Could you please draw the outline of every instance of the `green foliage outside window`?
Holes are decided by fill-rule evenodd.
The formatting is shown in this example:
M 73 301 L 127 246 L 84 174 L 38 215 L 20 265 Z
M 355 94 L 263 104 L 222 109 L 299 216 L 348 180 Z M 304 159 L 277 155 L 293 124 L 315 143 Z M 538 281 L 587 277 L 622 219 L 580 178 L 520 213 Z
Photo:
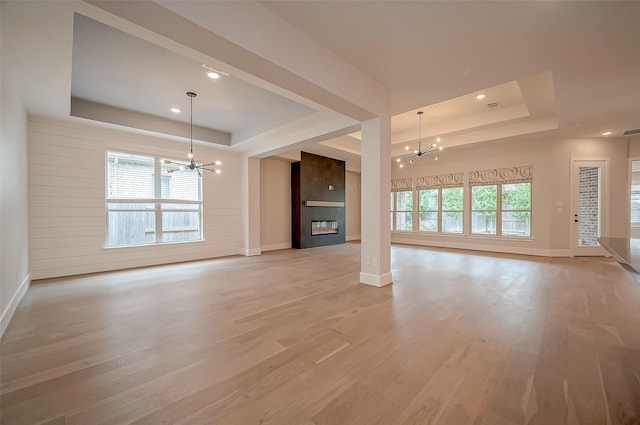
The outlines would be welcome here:
M 516 218 L 525 218 L 530 216 L 531 204 L 531 183 L 519 183 L 515 184 L 504 184 L 502 187 L 502 210 L 513 210 L 512 216 Z M 519 210 L 527 210 L 525 211 L 518 211 Z
M 463 187 L 456 187 L 454 188 L 446 188 L 442 189 L 442 211 L 463 211 Z
M 494 217 L 496 215 L 497 203 L 497 185 L 489 185 L 487 186 L 476 186 L 472 187 L 472 210 L 477 211 L 479 215 L 490 217 Z
M 422 189 L 418 191 L 420 212 L 419 215 L 419 231 L 424 232 L 436 232 L 438 229 L 438 189 Z
M 413 191 L 402 191 L 398 192 L 394 192 L 392 198 L 395 197 L 395 208 L 393 211 L 395 218 L 395 226 L 392 221 L 392 230 L 403 231 L 411 231 L 413 228 Z
M 419 190 L 420 204 L 420 211 L 438 211 L 438 189 L 429 189 L 427 190 Z

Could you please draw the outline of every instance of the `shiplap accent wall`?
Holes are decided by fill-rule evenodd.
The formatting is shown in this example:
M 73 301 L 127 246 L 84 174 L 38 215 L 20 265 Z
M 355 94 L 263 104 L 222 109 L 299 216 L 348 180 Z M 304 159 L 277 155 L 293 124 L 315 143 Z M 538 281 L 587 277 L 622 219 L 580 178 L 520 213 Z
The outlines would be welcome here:
M 30 116 L 28 133 L 29 215 L 29 230 L 31 279 L 39 279 L 201 259 L 238 254 L 242 237 L 240 214 L 241 199 L 240 174 L 241 155 L 225 149 L 196 144 L 194 150 L 199 161 L 208 162 L 218 159 L 223 160 L 222 175 L 205 174 L 203 184 L 203 201 L 204 241 L 200 242 L 117 248 L 105 248 L 106 217 L 105 210 L 105 151 L 111 149 L 181 158 L 188 152 L 188 143 L 75 122 L 60 121 Z

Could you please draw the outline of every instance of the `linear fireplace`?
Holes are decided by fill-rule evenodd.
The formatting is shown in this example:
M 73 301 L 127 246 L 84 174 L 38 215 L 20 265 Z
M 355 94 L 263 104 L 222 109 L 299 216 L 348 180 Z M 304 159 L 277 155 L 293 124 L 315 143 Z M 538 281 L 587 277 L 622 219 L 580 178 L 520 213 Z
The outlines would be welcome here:
M 338 234 L 338 220 L 311 220 L 311 236 L 334 234 Z
M 345 207 L 345 162 L 301 151 L 301 161 L 291 163 L 292 234 L 292 247 L 300 249 L 345 243 L 346 226 Z

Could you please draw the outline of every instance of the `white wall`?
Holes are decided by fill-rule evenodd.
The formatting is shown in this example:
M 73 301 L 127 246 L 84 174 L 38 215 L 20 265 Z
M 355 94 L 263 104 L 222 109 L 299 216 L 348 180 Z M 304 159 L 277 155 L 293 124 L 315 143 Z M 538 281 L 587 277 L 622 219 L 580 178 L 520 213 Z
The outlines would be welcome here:
M 291 165 L 290 161 L 273 158 L 263 158 L 260 164 L 260 182 L 261 186 L 260 199 L 260 206 L 261 220 L 260 224 L 261 234 L 261 251 L 291 248 Z
M 82 120 L 66 121 L 29 117 L 29 236 L 32 279 L 38 279 L 208 258 L 238 254 L 242 243 L 240 214 L 241 196 L 240 155 L 224 149 L 196 144 L 194 150 L 198 161 L 209 162 L 219 159 L 223 162 L 221 174 L 203 174 L 203 203 L 204 241 L 199 242 L 115 248 L 105 248 L 105 177 L 104 166 L 105 150 L 112 149 L 182 158 L 188 150 L 187 143 L 85 124 Z
M 1 86 L 0 137 L 0 314 L 0 336 L 4 332 L 14 311 L 29 286 L 28 233 L 27 172 L 26 168 L 27 146 L 27 116 L 22 104 L 12 89 L 12 74 L 3 65 Z M 2 33 L 2 64 L 7 60 L 5 37 Z M 2 26 L 4 30 L 5 23 L 3 14 Z
M 514 139 L 484 143 L 475 147 L 446 150 L 440 155 L 438 162 L 423 160 L 411 165 L 407 165 L 402 169 L 393 167 L 392 178 L 432 175 L 462 172 L 467 184 L 469 171 L 527 165 L 533 166 L 532 202 L 532 237 L 524 239 L 469 235 L 468 218 L 465 218 L 465 235 L 431 235 L 397 232 L 392 232 L 392 242 L 516 253 L 549 256 L 570 256 L 571 213 L 571 159 L 608 159 L 610 167 L 608 186 L 609 199 L 608 236 L 628 236 L 628 226 L 625 221 L 627 164 L 626 156 L 627 142 L 622 139 L 545 140 L 537 142 Z M 468 204 L 468 192 L 465 196 Z
M 640 158 L 640 135 L 635 135 L 637 136 L 630 137 L 628 140 L 628 154 L 630 158 L 632 158 L 636 159 Z
M 275 158 L 266 158 L 261 160 L 261 195 L 261 251 L 290 248 L 291 244 L 291 161 Z M 360 172 L 346 171 L 345 180 L 346 192 L 345 196 L 346 230 L 346 240 L 360 240 Z
M 345 191 L 346 226 L 346 241 L 359 240 L 361 236 L 361 210 L 360 206 L 361 194 L 361 177 L 360 173 L 348 171 L 346 173 Z
M 603 236 L 616 237 L 629 237 L 629 226 L 628 161 L 627 157 L 628 140 L 620 138 L 602 138 L 600 139 L 573 139 L 549 141 L 552 161 L 552 168 L 548 171 L 554 176 L 548 189 L 553 195 L 555 200 L 561 200 L 567 207 L 562 214 L 557 214 L 551 222 L 551 245 L 555 250 L 569 249 L 571 240 L 571 227 L 573 220 L 571 208 L 571 181 L 572 175 L 571 160 L 580 159 L 609 160 L 609 174 L 607 178 L 605 217 L 606 222 Z

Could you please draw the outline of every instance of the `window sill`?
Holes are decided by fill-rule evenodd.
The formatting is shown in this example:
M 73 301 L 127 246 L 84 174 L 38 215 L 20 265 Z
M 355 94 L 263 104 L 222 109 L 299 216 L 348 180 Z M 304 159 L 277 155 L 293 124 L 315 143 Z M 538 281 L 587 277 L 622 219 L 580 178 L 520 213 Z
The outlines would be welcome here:
M 461 233 L 457 233 L 435 232 L 424 232 L 404 231 L 392 231 L 392 236 L 393 234 L 402 235 L 413 235 L 418 236 L 451 237 L 462 238 L 466 236 L 465 234 Z
M 535 237 L 522 237 L 508 236 L 486 235 L 474 234 L 465 235 L 470 239 L 482 239 L 486 240 L 509 241 L 514 241 L 531 242 L 535 241 Z
M 471 234 L 449 233 L 437 233 L 405 231 L 391 231 L 392 235 L 402 236 L 409 235 L 423 237 L 433 237 L 440 238 L 444 237 L 451 238 L 487 240 L 504 241 L 531 242 L 535 241 L 535 237 L 523 237 L 503 236 L 489 235 Z
M 144 244 L 130 245 L 112 246 L 108 246 L 104 245 L 102 250 L 110 250 L 127 249 L 127 248 L 131 249 L 135 248 L 139 249 L 148 248 L 146 249 L 156 248 L 160 246 L 175 245 L 185 244 L 204 243 L 205 241 L 203 238 L 202 240 L 184 241 L 175 241 L 154 243 Z
M 463 233 L 458 233 L 436 232 L 415 232 L 414 234 L 418 236 L 440 237 L 447 237 L 464 238 L 465 234 Z

